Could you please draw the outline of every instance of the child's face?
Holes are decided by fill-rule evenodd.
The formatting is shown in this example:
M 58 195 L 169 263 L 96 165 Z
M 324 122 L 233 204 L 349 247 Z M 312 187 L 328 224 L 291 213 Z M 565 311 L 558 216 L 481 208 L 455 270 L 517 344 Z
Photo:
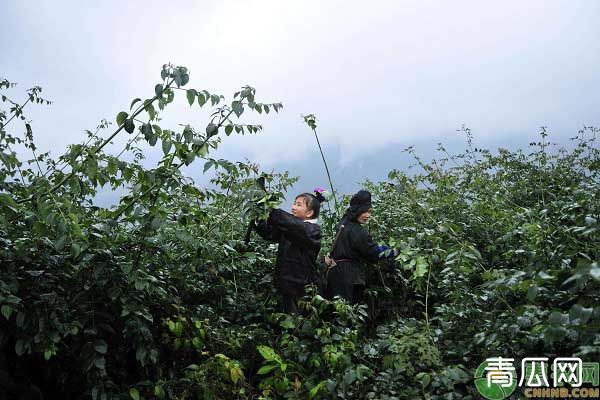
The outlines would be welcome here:
M 314 214 L 313 210 L 308 209 L 306 200 L 302 197 L 297 197 L 291 209 L 291 214 L 304 220 L 311 219 Z
M 372 209 L 368 209 L 367 211 L 361 214 L 357 217 L 357 221 L 361 224 L 363 224 L 367 223 L 370 218 L 372 213 Z

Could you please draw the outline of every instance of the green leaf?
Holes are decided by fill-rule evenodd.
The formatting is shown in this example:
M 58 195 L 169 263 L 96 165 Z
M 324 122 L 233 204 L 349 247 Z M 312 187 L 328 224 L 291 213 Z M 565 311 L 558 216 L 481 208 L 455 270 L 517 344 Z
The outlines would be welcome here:
M 99 339 L 94 342 L 94 348 L 98 353 L 105 354 L 107 351 L 107 344 L 104 340 L 100 339 Z
M 209 136 L 207 137 L 211 137 L 218 134 L 218 126 L 212 122 L 208 124 L 206 128 L 206 134 Z
M 148 112 L 150 120 L 154 120 L 156 116 L 156 112 L 154 107 L 152 103 L 148 101 L 146 102 L 144 106 L 145 111 Z
M 178 67 L 174 72 L 174 78 L 175 82 L 178 87 L 183 86 L 187 84 L 189 80 L 189 75 L 184 67 Z
M 153 125 L 153 128 L 154 134 L 149 137 L 148 143 L 152 146 L 156 145 L 158 139 L 161 134 L 162 136 L 162 131 L 160 127 L 157 125 Z
M 139 391 L 135 388 L 131 388 L 129 392 L 130 393 L 130 397 L 134 400 L 140 400 Z
M 180 337 L 182 335 L 183 331 L 183 326 L 182 322 L 179 321 L 174 324 L 174 326 L 173 333 L 178 337 Z
M 10 317 L 13 311 L 12 307 L 11 307 L 7 305 L 3 305 L 0 310 L 3 316 L 8 320 Z
M 426 388 L 431 382 L 431 375 L 430 375 L 426 373 L 421 373 L 420 380 L 423 388 Z M 419 374 L 420 375 L 419 373 L 417 376 L 417 378 Z
M 185 164 L 186 166 L 191 164 L 195 158 L 196 156 L 196 154 L 194 152 L 190 151 L 186 153 Z
M 231 106 L 234 113 L 239 117 L 243 113 L 244 109 L 243 105 L 242 105 L 241 101 L 233 101 Z
M 148 142 L 150 146 L 155 146 L 157 142 L 158 138 L 158 135 L 154 134 L 149 138 Z
M 194 89 L 190 89 L 186 91 L 186 94 L 189 105 L 192 106 L 195 100 L 197 95 L 197 91 Z
M 164 86 L 161 84 L 157 84 L 155 87 L 155 93 L 157 98 L 161 98 L 164 91 Z
M 234 128 L 235 127 L 231 124 L 226 126 L 225 127 L 225 132 L 228 137 L 232 132 Z
M 280 322 L 280 324 L 283 328 L 288 329 L 292 329 L 296 327 L 296 324 L 293 318 L 288 316 Z
M 327 382 L 325 379 L 318 384 L 312 388 L 311 389 L 309 393 L 309 398 L 311 399 L 315 397 L 318 393 L 321 390 L 326 387 Z
M 236 385 L 239 380 L 244 378 L 244 375 L 242 370 L 238 367 L 234 367 L 230 369 L 230 376 L 233 383 Z
M 192 142 L 193 138 L 193 133 L 192 129 L 188 126 L 186 126 L 183 132 L 183 135 L 186 143 L 188 143 Z
M 181 78 L 181 86 L 185 86 L 190 80 L 190 75 L 186 73 L 187 74 L 183 74 Z
M 167 323 L 168 327 L 171 332 L 175 332 L 176 327 L 174 322 L 172 320 L 168 320 Z
M 164 154 L 167 155 L 169 152 L 172 146 L 172 142 L 168 139 L 164 139 L 162 142 L 162 149 Z
M 207 144 L 203 144 L 196 152 L 197 155 L 198 153 L 198 156 L 203 157 L 207 155 L 208 153 L 208 146 Z
M 124 121 L 124 128 L 129 134 L 133 133 L 135 129 L 135 125 L 133 119 L 129 118 Z
M 13 199 L 8 193 L 0 193 L 0 203 L 12 208 L 17 207 L 17 204 Z
M 274 361 L 281 365 L 282 361 L 280 357 L 275 351 L 275 350 L 267 346 L 263 345 L 259 345 L 258 344 L 257 349 L 264 359 L 268 361 Z
M 199 350 L 202 348 L 203 344 L 202 340 L 200 337 L 196 336 L 192 339 L 192 343 L 194 347 L 195 348 Z
M 115 175 L 118 171 L 118 162 L 116 158 L 112 157 L 108 160 L 107 168 L 107 172 L 112 175 Z
M 120 126 L 124 123 L 128 116 L 128 114 L 129 113 L 122 111 L 118 113 L 116 119 L 117 125 Z
M 130 111 L 136 103 L 142 100 L 140 99 L 142 98 L 137 98 L 133 100 L 130 106 Z
M 426 275 L 428 271 L 428 264 L 425 258 L 421 256 L 417 258 L 416 267 L 414 275 L 415 278 L 420 278 Z
M 205 96 L 201 93 L 199 93 L 198 96 L 198 103 L 201 108 L 204 104 L 205 104 L 207 100 Z
M 71 246 L 71 255 L 73 259 L 77 259 L 80 255 L 82 252 L 82 246 L 78 243 L 73 243 Z
M 149 141 L 153 134 L 152 126 L 148 123 L 144 123 L 142 126 L 141 130 L 144 137 L 146 141 Z
M 179 86 L 180 88 L 182 80 L 181 77 L 181 76 L 178 70 L 174 72 L 174 81 L 178 88 Z
M 205 173 L 212 167 L 213 163 L 211 160 L 210 160 L 206 162 L 204 166 L 203 173 Z
M 98 165 L 97 160 L 94 156 L 93 158 L 88 159 L 88 161 L 86 164 L 86 172 L 89 177 L 92 178 L 97 174 L 97 169 Z
M 155 384 L 154 391 L 154 395 L 161 399 L 165 398 L 166 394 L 162 386 L 156 385 Z
M 130 181 L 133 175 L 133 169 L 126 167 L 122 169 L 122 176 L 126 181 Z
M 262 375 L 267 374 L 273 370 L 279 367 L 278 365 L 274 364 L 268 364 L 270 365 L 265 365 L 260 368 L 257 372 L 258 375 Z

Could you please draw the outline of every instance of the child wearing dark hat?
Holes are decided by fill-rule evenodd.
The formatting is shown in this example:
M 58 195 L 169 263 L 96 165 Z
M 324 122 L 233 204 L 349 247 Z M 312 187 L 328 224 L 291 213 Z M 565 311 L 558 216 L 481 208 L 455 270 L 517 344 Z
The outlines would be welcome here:
M 361 190 L 352 196 L 349 207 L 338 225 L 338 230 L 335 238 L 330 256 L 334 263 L 330 268 L 327 275 L 327 290 L 330 297 L 340 296 L 352 304 L 359 302 L 366 285 L 365 272 L 365 263 L 377 261 L 388 246 L 379 246 L 373 241 L 371 236 L 363 225 L 369 221 L 372 211 L 371 193 L 365 190 Z
M 297 313 L 297 301 L 305 295 L 305 286 L 309 284 L 319 285 L 320 280 L 317 270 L 317 257 L 320 251 L 322 235 L 321 229 L 317 221 L 320 209 L 320 203 L 325 200 L 321 193 L 315 191 L 315 194 L 307 193 L 300 194 L 296 197 L 290 213 L 277 209 L 271 211 L 268 220 L 257 223 L 256 230 L 259 235 L 265 239 L 279 244 L 273 277 L 274 285 L 283 298 L 283 310 L 287 313 Z

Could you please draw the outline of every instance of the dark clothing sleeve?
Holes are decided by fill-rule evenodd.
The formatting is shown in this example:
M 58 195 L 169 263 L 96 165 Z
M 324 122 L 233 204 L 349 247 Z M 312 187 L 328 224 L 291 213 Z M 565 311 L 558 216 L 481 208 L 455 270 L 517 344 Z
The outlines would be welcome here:
M 352 244 L 358 253 L 359 257 L 365 260 L 371 262 L 376 262 L 379 258 L 379 253 L 377 250 L 377 244 L 373 240 L 370 234 L 365 228 L 361 227 L 356 227 L 360 229 L 353 229 L 353 235 L 351 236 Z
M 314 229 L 313 224 L 307 223 L 285 211 L 279 209 L 271 210 L 268 221 L 268 224 L 291 242 L 303 247 L 310 249 L 320 249 L 320 245 L 322 234 L 320 229 Z
M 377 245 L 373 240 L 368 231 L 362 226 L 354 222 L 350 222 L 345 225 L 340 232 L 339 238 L 332 252 L 333 259 L 348 259 L 356 261 L 376 262 L 379 258 L 379 254 L 377 250 Z
M 274 242 L 280 242 L 281 234 L 278 229 L 270 225 L 265 221 L 260 221 L 256 224 L 255 229 L 256 231 L 263 239 Z

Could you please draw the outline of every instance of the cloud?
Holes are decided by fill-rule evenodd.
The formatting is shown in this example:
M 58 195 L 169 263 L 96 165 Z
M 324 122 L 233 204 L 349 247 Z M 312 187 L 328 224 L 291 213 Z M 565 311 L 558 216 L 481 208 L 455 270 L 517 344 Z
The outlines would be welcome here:
M 316 153 L 313 134 L 302 122 L 301 114 L 315 113 L 319 119 L 318 132 L 324 148 L 335 150 L 339 165 L 351 165 L 354 159 L 373 156 L 393 145 L 447 135 L 465 123 L 485 138 L 516 137 L 545 125 L 564 133 L 583 124 L 598 124 L 597 110 L 600 94 L 593 90 L 600 82 L 596 72 L 600 59 L 597 42 L 600 30 L 594 18 L 600 8 L 596 2 L 510 1 L 495 4 L 466 1 L 381 1 L 374 4 L 355 1 L 306 1 L 297 3 L 276 1 L 214 1 L 196 2 L 174 1 L 167 7 L 157 7 L 142 1 L 119 2 L 109 1 L 85 6 L 78 2 L 40 3 L 33 8 L 21 2 L 3 5 L 6 15 L 1 42 L 4 52 L 1 66 L 7 77 L 25 85 L 43 84 L 47 96 L 56 101 L 51 108 L 31 111 L 40 148 L 58 150 L 81 139 L 83 130 L 95 127 L 100 118 L 112 119 L 136 97 L 150 97 L 164 61 L 185 65 L 191 70 L 190 86 L 229 95 L 246 83 L 257 87 L 259 100 L 284 102 L 284 110 L 278 115 L 244 117 L 244 121 L 264 123 L 265 131 L 257 136 L 226 137 L 216 157 L 240 159 L 247 157 L 269 166 L 281 161 L 300 162 Z M 207 113 L 190 109 L 183 98 L 165 113 L 164 125 L 178 130 L 178 123 L 190 123 L 201 128 L 207 123 Z M 125 136 L 116 141 L 115 148 L 124 144 Z

